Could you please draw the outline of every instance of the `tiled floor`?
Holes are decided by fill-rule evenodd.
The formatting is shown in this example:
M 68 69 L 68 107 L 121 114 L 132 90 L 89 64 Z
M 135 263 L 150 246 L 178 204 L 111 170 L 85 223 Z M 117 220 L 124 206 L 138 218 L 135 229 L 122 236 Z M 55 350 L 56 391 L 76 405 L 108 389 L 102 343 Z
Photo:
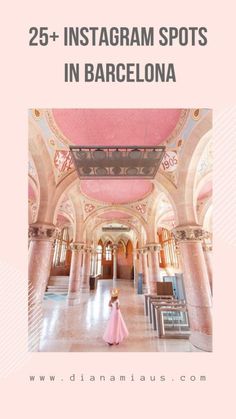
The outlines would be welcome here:
M 188 340 L 184 339 L 158 339 L 155 332 L 152 329 L 147 318 L 144 313 L 143 295 L 137 295 L 132 281 L 126 280 L 119 280 L 114 284 L 109 280 L 99 280 L 97 290 L 90 293 L 90 295 L 82 294 L 79 300 L 69 303 L 65 295 L 49 295 L 45 298 L 44 305 L 44 316 L 42 332 L 40 344 L 40 351 L 55 352 L 168 352 L 192 352 L 199 351 L 190 344 Z M 130 334 L 128 338 L 119 345 L 110 347 L 102 340 L 102 336 L 109 317 L 110 310 L 108 303 L 110 296 L 110 289 L 113 285 L 120 288 L 120 298 L 121 310 Z

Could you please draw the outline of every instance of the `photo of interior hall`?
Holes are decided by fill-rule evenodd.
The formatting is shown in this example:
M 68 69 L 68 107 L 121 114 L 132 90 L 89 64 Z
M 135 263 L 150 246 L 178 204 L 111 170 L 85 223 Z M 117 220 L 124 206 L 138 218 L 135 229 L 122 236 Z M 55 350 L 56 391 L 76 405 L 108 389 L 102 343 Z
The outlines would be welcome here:
M 28 114 L 29 126 L 28 205 L 29 233 L 29 351 L 45 352 L 212 352 L 212 346 L 212 151 L 212 109 L 61 109 L 30 109 Z M 108 345 L 103 339 L 103 334 L 110 316 L 111 308 L 109 304 L 111 290 L 118 289 L 120 309 L 130 335 L 118 345 Z

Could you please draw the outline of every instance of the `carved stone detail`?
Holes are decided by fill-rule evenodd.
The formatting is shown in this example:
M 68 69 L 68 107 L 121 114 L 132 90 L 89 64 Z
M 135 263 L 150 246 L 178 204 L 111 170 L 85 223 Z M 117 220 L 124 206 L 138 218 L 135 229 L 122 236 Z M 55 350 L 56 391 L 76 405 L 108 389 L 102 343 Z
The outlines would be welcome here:
M 147 247 L 143 247 L 139 249 L 141 255 L 142 254 L 146 254 L 148 251 Z
M 71 243 L 70 246 L 71 250 L 75 252 L 80 252 L 84 250 L 84 243 L 74 242 L 75 243 Z
M 147 251 L 151 252 L 151 253 L 155 252 L 159 252 L 161 248 L 161 245 L 158 243 L 147 243 L 146 246 Z
M 29 239 L 34 240 L 54 240 L 58 231 L 56 227 L 54 225 L 50 224 L 44 224 L 34 223 L 29 226 L 29 231 L 28 233 Z
M 208 235 L 206 231 L 200 226 L 179 226 L 172 230 L 172 231 L 177 241 L 201 241 L 206 238 L 208 238 Z

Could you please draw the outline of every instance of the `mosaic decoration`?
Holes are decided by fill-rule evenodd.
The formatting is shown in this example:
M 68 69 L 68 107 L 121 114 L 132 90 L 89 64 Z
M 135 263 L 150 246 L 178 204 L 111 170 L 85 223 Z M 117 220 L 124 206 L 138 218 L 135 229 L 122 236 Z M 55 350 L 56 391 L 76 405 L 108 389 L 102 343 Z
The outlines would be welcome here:
M 84 209 L 86 213 L 89 213 L 95 209 L 95 206 L 91 204 L 85 204 Z
M 136 208 L 138 211 L 139 212 L 142 214 L 145 214 L 146 212 L 146 205 L 144 204 L 140 204 L 136 206 Z
M 63 172 L 68 172 L 73 166 L 72 158 L 70 152 L 65 150 L 57 150 L 55 153 L 54 158 L 54 162 L 55 166 L 60 173 Z

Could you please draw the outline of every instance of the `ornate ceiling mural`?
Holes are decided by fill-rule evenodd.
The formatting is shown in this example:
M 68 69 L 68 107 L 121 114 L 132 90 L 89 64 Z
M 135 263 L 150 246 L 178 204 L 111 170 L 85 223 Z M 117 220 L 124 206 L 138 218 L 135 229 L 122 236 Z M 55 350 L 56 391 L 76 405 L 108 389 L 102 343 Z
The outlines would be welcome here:
M 68 199 L 66 195 L 60 205 L 59 209 L 58 210 L 58 214 L 60 214 L 64 217 L 65 217 L 73 222 L 74 222 L 74 213 L 72 205 L 69 199 Z
M 178 180 L 178 172 L 179 164 L 183 151 L 184 146 L 190 135 L 192 131 L 199 122 L 210 110 L 208 109 L 191 109 L 189 112 L 188 117 L 185 123 L 182 127 L 182 129 L 175 138 L 168 142 L 168 146 L 165 154 L 159 169 L 161 173 L 163 173 L 176 187 Z
M 47 150 L 51 159 L 52 164 L 54 171 L 54 177 L 57 184 L 66 176 L 74 170 L 73 164 L 70 152 L 69 147 L 62 142 L 59 137 L 53 134 L 48 124 L 48 121 L 46 117 L 46 111 L 42 109 L 33 109 L 29 111 L 31 117 L 33 117 L 36 121 L 44 139 Z
M 98 146 L 102 145 L 106 146 L 119 145 L 123 146 L 136 145 L 152 146 L 165 145 L 166 150 L 158 171 L 176 186 L 178 179 L 178 170 L 185 144 L 193 130 L 202 118 L 209 110 L 205 109 L 70 109 L 33 109 L 28 112 L 36 123 L 44 141 L 51 160 L 56 186 L 75 170 L 69 148 L 70 144 Z M 153 194 L 155 181 L 136 179 L 108 179 L 78 180 L 78 192 L 81 196 L 81 203 L 84 219 L 97 213 L 98 209 L 110 207 L 109 211 L 97 217 L 97 221 L 108 220 L 131 221 L 138 224 L 140 219 L 148 220 L 152 212 L 153 204 L 157 191 Z M 196 179 L 196 186 L 212 169 L 212 147 L 209 142 L 199 162 Z M 160 195 L 157 210 L 157 217 L 167 224 L 173 224 L 174 214 L 172 206 L 166 197 Z M 58 210 L 58 222 L 74 222 L 74 209 L 69 199 L 65 196 Z M 211 186 L 206 184 L 198 194 L 198 201 L 204 201 L 211 193 Z M 29 160 L 29 175 L 37 185 L 37 175 L 33 161 Z M 29 190 L 29 200 L 36 205 L 33 190 Z M 133 216 L 126 213 L 124 209 L 132 210 Z

